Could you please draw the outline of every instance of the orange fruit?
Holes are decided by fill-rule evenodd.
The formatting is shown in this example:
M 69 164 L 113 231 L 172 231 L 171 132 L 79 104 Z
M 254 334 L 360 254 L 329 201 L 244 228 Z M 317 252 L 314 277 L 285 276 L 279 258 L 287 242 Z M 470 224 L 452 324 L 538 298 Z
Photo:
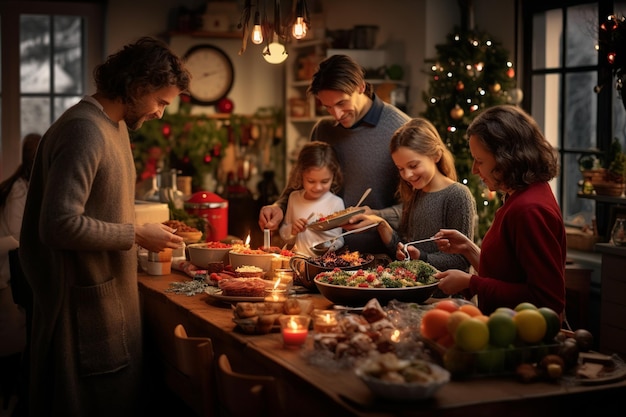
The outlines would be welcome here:
M 458 310 L 451 313 L 448 319 L 447 326 L 447 331 L 454 337 L 457 328 L 460 323 L 465 320 L 471 318 L 471 316 L 463 311 Z
M 459 305 L 459 310 L 465 312 L 471 316 L 473 317 L 477 316 L 482 315 L 482 313 L 480 309 L 476 306 L 472 304 L 464 304 L 460 306 Z
M 493 346 L 500 347 L 506 347 L 514 342 L 517 335 L 517 328 L 514 320 L 512 316 L 505 312 L 494 312 L 489 316 L 487 324 L 489 329 L 490 342 Z
M 433 308 L 433 309 L 426 311 L 422 316 L 420 325 L 420 329 L 422 336 L 432 340 L 436 340 L 447 334 L 447 325 L 448 319 L 451 313 L 442 309 Z
M 489 318 L 490 317 L 482 314 L 474 317 L 475 318 L 486 323 L 488 322 Z
M 488 345 L 489 339 L 489 330 L 487 324 L 478 319 L 472 317 L 466 320 L 463 320 L 457 327 L 454 338 L 456 346 L 464 351 L 471 352 L 475 352 L 483 349 Z
M 441 346 L 447 349 L 451 348 L 454 344 L 454 340 L 451 334 L 450 335 L 449 333 L 436 340 L 436 343 Z
M 517 335 L 519 339 L 526 343 L 535 344 L 542 341 L 546 333 L 547 325 L 545 318 L 537 309 L 523 309 L 516 314 L 513 318 L 517 328 Z
M 447 311 L 452 312 L 456 311 L 459 307 L 459 306 L 454 300 L 450 299 L 445 299 L 437 302 L 434 306 L 436 308 L 442 309 Z

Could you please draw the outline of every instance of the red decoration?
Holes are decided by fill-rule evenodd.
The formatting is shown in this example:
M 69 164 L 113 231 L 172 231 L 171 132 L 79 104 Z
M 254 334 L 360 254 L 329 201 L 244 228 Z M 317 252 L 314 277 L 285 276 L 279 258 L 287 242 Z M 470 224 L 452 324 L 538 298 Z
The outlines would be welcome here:
M 183 103 L 190 103 L 191 101 L 191 97 L 189 95 L 185 94 L 181 94 L 180 97 L 180 101 Z
M 208 164 L 209 163 L 210 163 L 212 159 L 211 155 L 207 154 L 204 157 L 204 162 Z
M 213 155 L 217 157 L 220 155 L 221 151 L 221 145 L 222 144 L 218 143 L 214 145 L 213 150 Z
M 216 105 L 218 112 L 223 113 L 232 113 L 234 108 L 234 104 L 231 99 L 226 98 L 222 98 L 224 99 L 219 100 Z
M 515 76 L 515 70 L 513 68 L 509 68 L 507 71 L 507 76 L 510 78 L 514 78 Z
M 168 138 L 170 136 L 171 132 L 171 126 L 168 124 L 164 124 L 162 128 L 162 132 L 164 136 L 164 137 Z
M 610 64 L 613 64 L 615 62 L 616 54 L 615 52 L 611 52 L 607 54 L 607 59 Z
M 456 90 L 459 91 L 463 91 L 465 87 L 463 82 L 462 81 L 458 81 L 456 85 Z

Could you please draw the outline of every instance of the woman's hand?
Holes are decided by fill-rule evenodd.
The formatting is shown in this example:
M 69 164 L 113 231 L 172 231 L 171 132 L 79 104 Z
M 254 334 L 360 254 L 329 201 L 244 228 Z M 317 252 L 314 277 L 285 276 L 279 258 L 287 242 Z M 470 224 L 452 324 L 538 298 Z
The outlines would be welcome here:
M 135 226 L 135 240 L 138 245 L 152 252 L 159 252 L 166 248 L 178 249 L 182 244 L 184 242 L 182 237 L 173 233 L 175 230 L 161 223 L 146 223 L 146 224 Z
M 450 295 L 458 293 L 468 288 L 471 276 L 470 274 L 460 270 L 450 269 L 451 270 L 442 271 L 435 274 L 434 277 L 439 280 L 438 288 L 442 290 L 445 294 Z
M 476 244 L 465 235 L 454 229 L 442 229 L 433 236 L 439 239 L 435 241 L 440 251 L 444 253 L 457 253 L 464 256 L 476 270 L 479 270 L 480 254 L 481 250 Z

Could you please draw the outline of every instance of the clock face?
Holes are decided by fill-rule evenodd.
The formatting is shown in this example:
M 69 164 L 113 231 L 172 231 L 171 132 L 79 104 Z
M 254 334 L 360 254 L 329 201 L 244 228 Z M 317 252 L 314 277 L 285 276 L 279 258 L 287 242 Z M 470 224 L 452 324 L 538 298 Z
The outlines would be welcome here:
M 198 45 L 193 47 L 185 54 L 184 58 L 187 68 L 192 75 L 189 90 L 193 104 L 210 105 L 215 103 L 226 96 L 232 87 L 234 79 L 234 70 L 232 62 L 226 53 L 219 48 L 209 45 Z

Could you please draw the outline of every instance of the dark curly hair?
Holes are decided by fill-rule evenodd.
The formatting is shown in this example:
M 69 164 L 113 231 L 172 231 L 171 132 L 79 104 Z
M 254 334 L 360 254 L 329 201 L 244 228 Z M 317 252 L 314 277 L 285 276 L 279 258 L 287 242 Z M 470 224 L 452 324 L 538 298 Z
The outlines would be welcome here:
M 535 120 L 528 114 L 518 107 L 510 105 L 502 105 L 486 109 L 475 118 L 467 129 L 467 137 L 474 135 L 495 156 L 496 166 L 493 174 L 503 189 L 519 190 L 538 182 L 548 182 L 558 174 L 558 160 L 556 151 L 544 136 Z
M 152 37 L 142 37 L 134 43 L 126 45 L 119 51 L 109 56 L 106 61 L 95 68 L 93 74 L 98 92 L 110 99 L 120 98 L 126 103 L 132 103 L 144 95 L 169 86 L 175 86 L 182 92 L 186 92 L 189 86 L 190 76 L 181 59 L 171 51 L 165 43 Z

